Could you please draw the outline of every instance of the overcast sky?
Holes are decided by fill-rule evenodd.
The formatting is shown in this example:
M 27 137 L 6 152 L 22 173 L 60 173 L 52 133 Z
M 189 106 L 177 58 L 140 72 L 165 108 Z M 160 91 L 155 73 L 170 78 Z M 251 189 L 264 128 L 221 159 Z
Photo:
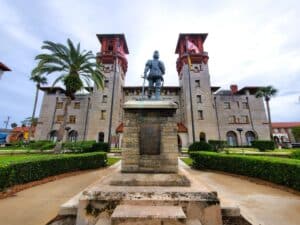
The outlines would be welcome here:
M 31 115 L 34 99 L 35 87 L 33 83 L 29 81 L 29 76 L 36 63 L 33 58 L 41 52 L 40 48 L 44 40 L 48 40 L 65 43 L 67 38 L 71 38 L 75 42 L 81 42 L 82 47 L 95 53 L 99 51 L 100 45 L 96 37 L 96 33 L 124 33 L 129 47 L 128 70 L 126 77 L 126 85 L 142 85 L 140 77 L 147 59 L 151 58 L 154 50 L 158 49 L 166 67 L 165 85 L 178 85 L 175 49 L 179 33 L 208 33 L 204 48 L 210 55 L 209 66 L 212 83 L 226 89 L 232 84 L 236 84 L 241 88 L 245 86 L 253 86 L 272 85 L 279 90 L 278 96 L 271 100 L 272 121 L 300 121 L 300 11 L 300 2 L 291 0 L 282 1 L 256 0 L 245 1 L 159 0 L 144 1 L 140 0 L 115 1 L 89 0 L 84 1 L 68 0 L 46 0 L 42 1 L 34 0 L 0 0 L 0 60 L 14 71 L 5 74 L 0 81 L 0 127 L 4 127 L 3 123 L 9 115 L 12 122 L 18 122 Z

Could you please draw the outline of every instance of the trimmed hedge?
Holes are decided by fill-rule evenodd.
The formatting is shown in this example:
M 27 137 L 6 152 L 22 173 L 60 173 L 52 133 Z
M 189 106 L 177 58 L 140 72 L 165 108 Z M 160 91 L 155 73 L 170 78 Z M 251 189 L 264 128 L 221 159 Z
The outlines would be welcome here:
M 63 143 L 63 149 L 65 150 L 69 150 L 75 153 L 92 152 L 92 146 L 97 142 L 93 140 L 91 141 L 85 141 L 73 142 L 69 142 Z
M 107 160 L 106 153 L 102 152 L 98 152 L 96 153 L 77 154 L 73 155 L 69 154 L 58 155 L 54 155 L 37 158 L 28 158 L 23 161 L 13 162 L 15 163 L 0 164 L 0 191 L 10 186 L 17 184 L 21 184 L 41 179 L 46 177 L 55 175 L 67 172 L 81 170 L 92 169 L 106 166 Z
M 189 153 L 191 151 L 212 151 L 213 149 L 211 145 L 204 141 L 199 141 L 201 142 L 195 142 L 190 145 L 188 149 Z
M 67 142 L 63 144 L 63 148 L 64 150 L 68 150 L 75 153 L 83 153 L 100 151 L 107 152 L 109 151 L 109 147 L 108 143 L 100 143 L 102 142 L 96 143 L 96 141 L 95 140 L 91 140 L 89 141 L 71 142 Z
M 223 140 L 208 140 L 208 142 L 212 147 L 214 151 L 217 151 L 222 150 L 227 146 L 227 142 Z
M 208 152 L 193 152 L 189 154 L 193 161 L 193 167 L 200 169 L 207 169 L 218 170 L 241 175 L 258 178 L 278 184 L 286 186 L 294 189 L 300 191 L 300 160 L 288 159 L 273 157 L 246 156 L 236 155 L 231 155 L 218 153 Z
M 91 149 L 91 151 L 100 151 L 109 152 L 110 148 L 109 150 L 109 144 L 104 142 L 97 142 L 99 143 L 94 143 Z
M 30 149 L 39 150 L 49 150 L 54 148 L 55 147 L 55 143 L 53 141 L 45 140 L 39 140 L 41 141 L 37 141 L 31 142 L 29 143 L 28 146 Z
M 300 161 L 300 150 L 295 150 L 297 151 L 292 152 L 290 156 L 291 158 L 295 159 L 299 159 Z
M 275 149 L 275 145 L 274 141 L 264 140 L 255 140 L 251 142 L 251 147 L 256 148 L 257 148 L 261 151 L 269 150 L 273 150 Z

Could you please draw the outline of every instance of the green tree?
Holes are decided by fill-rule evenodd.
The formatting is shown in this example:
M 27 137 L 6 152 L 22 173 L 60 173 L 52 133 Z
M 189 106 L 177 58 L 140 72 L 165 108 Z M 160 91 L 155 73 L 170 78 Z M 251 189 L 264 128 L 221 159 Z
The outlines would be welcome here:
M 103 79 L 102 66 L 96 62 L 96 56 L 90 51 L 85 50 L 81 51 L 79 42 L 76 47 L 69 38 L 66 45 L 49 41 L 45 41 L 41 48 L 48 52 L 37 55 L 35 59 L 38 60 L 38 65 L 32 70 L 32 76 L 40 75 L 44 74 L 48 75 L 53 73 L 59 76 L 54 81 L 52 86 L 55 86 L 58 82 L 62 82 L 66 98 L 64 106 L 64 118 L 60 125 L 58 132 L 57 143 L 56 142 L 55 152 L 60 152 L 67 122 L 68 108 L 72 100 L 75 100 L 75 93 L 80 90 L 83 89 L 85 84 L 89 86 L 92 81 L 97 89 L 103 88 Z
M 300 142 L 300 127 L 293 127 L 292 130 L 292 132 L 296 142 Z
M 37 118 L 35 118 L 35 116 L 37 105 L 38 100 L 39 92 L 41 85 L 47 84 L 47 78 L 44 76 L 39 75 L 35 74 L 34 75 L 30 77 L 30 80 L 34 82 L 36 85 L 36 90 L 34 103 L 32 115 L 30 119 L 29 137 L 29 141 L 32 135 L 32 127 L 37 125 Z
M 256 98 L 260 98 L 263 97 L 266 103 L 267 108 L 268 120 L 270 136 L 271 140 L 273 140 L 272 129 L 271 118 L 269 102 L 271 98 L 277 94 L 278 90 L 271 86 L 268 86 L 260 88 L 259 89 L 256 93 Z
M 12 124 L 11 122 L 11 128 L 14 128 L 18 126 L 17 123 L 13 122 Z

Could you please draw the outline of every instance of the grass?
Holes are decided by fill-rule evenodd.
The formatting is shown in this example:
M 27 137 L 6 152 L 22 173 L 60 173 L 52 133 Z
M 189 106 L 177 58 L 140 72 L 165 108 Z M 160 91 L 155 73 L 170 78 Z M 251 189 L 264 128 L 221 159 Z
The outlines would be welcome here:
M 60 155 L 46 154 L 20 154 L 18 155 L 0 155 L 0 165 L 6 165 L 12 163 L 19 162 L 23 162 L 31 160 L 38 160 L 42 159 L 57 158 L 64 157 L 64 155 Z
M 193 160 L 190 158 L 180 158 L 181 160 L 189 166 L 192 166 Z
M 121 158 L 113 157 L 108 157 L 107 162 L 107 166 L 110 166 L 116 163 L 120 160 L 121 160 Z
M 45 159 L 56 158 L 60 158 L 75 155 L 79 155 L 77 154 L 57 154 L 59 155 L 53 154 L 19 154 L 17 155 L 0 155 L 0 166 L 3 165 L 7 165 L 13 163 L 30 161 L 35 160 Z M 110 157 L 109 157 L 107 162 L 108 166 L 112 165 L 120 160 L 120 158 Z

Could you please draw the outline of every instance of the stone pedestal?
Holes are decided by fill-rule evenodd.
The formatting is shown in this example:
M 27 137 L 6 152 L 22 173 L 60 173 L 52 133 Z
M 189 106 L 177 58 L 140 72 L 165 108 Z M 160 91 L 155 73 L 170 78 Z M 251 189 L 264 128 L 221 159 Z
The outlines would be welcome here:
M 122 172 L 131 172 L 168 173 L 176 173 L 178 169 L 177 127 L 175 116 L 177 106 L 174 102 L 168 101 L 129 101 L 124 104 L 124 128 L 122 150 Z

